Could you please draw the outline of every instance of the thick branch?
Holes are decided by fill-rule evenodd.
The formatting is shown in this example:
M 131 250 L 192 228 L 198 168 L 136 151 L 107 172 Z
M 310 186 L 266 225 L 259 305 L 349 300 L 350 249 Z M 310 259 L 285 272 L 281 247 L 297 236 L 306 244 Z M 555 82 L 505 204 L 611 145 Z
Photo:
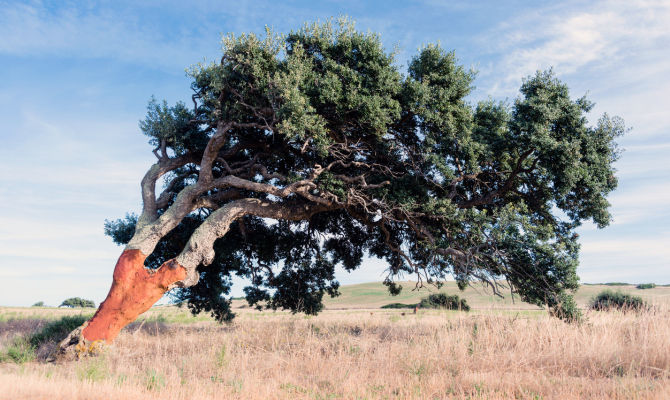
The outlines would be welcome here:
M 212 166 L 220 149 L 225 143 L 227 137 L 227 133 L 233 123 L 221 121 L 217 125 L 216 132 L 209 141 L 204 151 L 200 164 L 200 175 L 198 180 L 198 184 L 206 184 L 212 180 Z
M 188 287 L 196 284 L 198 280 L 198 275 L 196 271 L 197 266 L 201 264 L 208 265 L 213 261 L 215 254 L 213 247 L 215 241 L 227 233 L 232 222 L 246 215 L 254 215 L 259 217 L 297 221 L 307 219 L 317 213 L 336 209 L 339 206 L 329 206 L 321 204 L 306 203 L 298 204 L 275 203 L 253 198 L 245 198 L 228 203 L 214 212 L 195 230 L 181 254 L 174 260 L 188 271 L 188 276 L 177 286 Z
M 140 230 L 145 226 L 153 222 L 157 219 L 157 207 L 155 190 L 156 182 L 161 176 L 168 172 L 176 169 L 194 161 L 195 157 L 190 154 L 186 154 L 176 158 L 161 158 L 158 162 L 151 166 L 143 178 L 141 182 L 143 206 L 143 210 L 136 226 L 136 230 Z

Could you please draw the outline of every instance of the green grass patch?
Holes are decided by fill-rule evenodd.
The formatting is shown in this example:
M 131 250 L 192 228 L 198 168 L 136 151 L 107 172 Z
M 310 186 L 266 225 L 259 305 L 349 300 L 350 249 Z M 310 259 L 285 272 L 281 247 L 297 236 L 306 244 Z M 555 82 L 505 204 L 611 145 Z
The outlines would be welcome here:
M 34 361 L 36 358 L 36 351 L 34 347 L 30 345 L 29 341 L 22 337 L 17 337 L 0 353 L 0 362 L 13 362 L 17 364 L 22 364 L 26 362 Z
M 166 384 L 166 380 L 164 375 L 154 369 L 149 369 L 151 370 L 146 371 L 145 382 L 146 389 L 151 391 L 154 390 L 161 390 Z
M 65 316 L 50 322 L 38 331 L 28 335 L 19 336 L 13 339 L 10 344 L 0 351 L 0 361 L 5 362 L 13 362 L 18 364 L 22 364 L 26 362 L 33 361 L 37 358 L 38 350 L 41 346 L 48 345 L 53 345 L 64 339 L 70 332 L 84 323 L 88 318 L 87 316 L 79 315 L 73 316 Z
M 80 363 L 77 367 L 77 377 L 82 381 L 96 382 L 101 381 L 105 379 L 109 376 L 109 370 L 106 361 L 104 357 L 97 357 L 90 359 L 84 363 Z

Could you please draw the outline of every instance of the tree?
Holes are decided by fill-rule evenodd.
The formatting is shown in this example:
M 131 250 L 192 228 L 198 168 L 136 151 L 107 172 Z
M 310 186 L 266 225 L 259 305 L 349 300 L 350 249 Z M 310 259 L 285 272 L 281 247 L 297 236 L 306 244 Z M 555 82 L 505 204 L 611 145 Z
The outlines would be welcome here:
M 232 273 L 250 278 L 252 284 L 244 290 L 251 305 L 311 313 L 321 311 L 323 294 L 336 295 L 338 287 L 333 270 L 338 263 L 348 270 L 357 269 L 366 255 L 387 260 L 389 268 L 385 282 L 392 294 L 401 292 L 395 278 L 404 274 L 415 274 L 418 286 L 454 277 L 462 288 L 474 281 L 483 281 L 500 295 L 502 278 L 524 301 L 556 307 L 570 300 L 569 292 L 577 288 L 578 240 L 574 229 L 587 219 L 604 228 L 610 219 L 606 197 L 617 185 L 612 164 L 617 158 L 615 138 L 624 132 L 622 120 L 604 115 L 593 128 L 588 126 L 586 115 L 594 105 L 585 98 L 571 100 L 567 87 L 548 70 L 527 78 L 513 104 L 488 100 L 473 106 L 466 99 L 472 88 L 474 73 L 457 64 L 455 54 L 429 44 L 412 59 L 404 76 L 376 34 L 358 32 L 348 20 L 314 24 L 282 36 L 268 31 L 264 39 L 252 34 L 224 37 L 221 62 L 195 65 L 190 70 L 193 107 L 152 100 L 140 128 L 150 139 L 156 159 L 141 181 L 142 213 L 106 223 L 105 232 L 125 248 L 116 264 L 110 293 L 88 324 L 72 334 L 64 346 L 100 340 L 112 341 L 119 331 L 169 291 L 196 312 L 209 311 L 222 322 L 232 318 L 227 295 Z
M 59 307 L 69 307 L 73 308 L 78 307 L 95 307 L 95 303 L 91 300 L 84 299 L 77 297 L 72 297 L 74 298 L 69 298 L 65 300 L 61 303 Z

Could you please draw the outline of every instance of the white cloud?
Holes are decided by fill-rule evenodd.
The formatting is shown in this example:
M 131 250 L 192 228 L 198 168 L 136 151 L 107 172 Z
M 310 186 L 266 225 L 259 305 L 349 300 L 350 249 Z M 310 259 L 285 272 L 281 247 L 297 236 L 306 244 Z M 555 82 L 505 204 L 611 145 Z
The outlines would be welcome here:
M 659 0 L 639 0 L 635 1 L 598 1 L 587 4 L 563 3 L 522 13 L 513 20 L 504 22 L 492 30 L 481 35 L 478 44 L 488 49 L 495 59 L 481 69 L 478 81 L 486 93 L 499 97 L 514 97 L 523 77 L 553 67 L 558 76 L 569 84 L 575 97 L 587 92 L 597 105 L 592 115 L 594 119 L 604 112 L 624 117 L 628 126 L 635 128 L 629 137 L 638 139 L 654 135 L 666 134 L 670 123 L 670 100 L 667 95 L 670 90 L 670 81 L 666 78 L 670 73 L 670 2 Z
M 559 74 L 569 74 L 577 71 L 592 63 L 596 69 L 615 68 L 654 69 L 655 65 L 639 65 L 633 56 L 645 58 L 660 54 L 666 60 L 662 44 L 670 40 L 670 32 L 667 28 L 670 23 L 670 3 L 663 1 L 599 1 L 585 7 L 568 3 L 565 7 L 555 6 L 524 13 L 514 20 L 504 22 L 496 29 L 483 35 L 480 41 L 492 44 L 491 51 L 502 55 L 502 60 L 496 67 L 498 76 L 501 68 L 508 84 L 518 82 L 521 77 L 531 74 L 538 70 L 553 66 Z

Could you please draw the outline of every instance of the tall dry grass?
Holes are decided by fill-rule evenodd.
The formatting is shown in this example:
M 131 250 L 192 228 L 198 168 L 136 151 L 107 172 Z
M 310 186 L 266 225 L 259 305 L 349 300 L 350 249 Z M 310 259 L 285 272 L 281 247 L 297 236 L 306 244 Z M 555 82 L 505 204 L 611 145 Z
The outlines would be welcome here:
M 653 312 L 639 313 L 587 313 L 587 322 L 580 325 L 569 325 L 551 317 L 504 314 L 486 314 L 470 315 L 451 312 L 423 312 L 405 315 L 395 312 L 328 312 L 310 319 L 301 315 L 244 313 L 230 326 L 202 322 L 189 325 L 148 323 L 123 332 L 112 349 L 103 356 L 78 362 L 54 365 L 34 363 L 18 366 L 4 363 L 0 367 L 0 398 L 97 399 L 360 399 L 395 398 L 440 399 L 444 398 L 531 399 L 613 398 L 620 399 L 670 398 L 670 314 L 666 307 Z

